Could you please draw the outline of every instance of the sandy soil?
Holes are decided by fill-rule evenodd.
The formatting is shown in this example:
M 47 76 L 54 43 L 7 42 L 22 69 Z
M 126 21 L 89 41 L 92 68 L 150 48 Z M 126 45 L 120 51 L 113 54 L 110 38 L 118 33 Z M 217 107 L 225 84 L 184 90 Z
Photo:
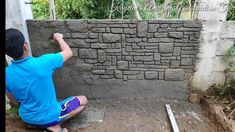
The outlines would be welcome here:
M 63 127 L 67 127 L 70 132 L 133 132 L 170 132 L 172 131 L 170 123 L 164 106 L 166 103 L 170 104 L 172 108 L 176 118 L 180 131 L 185 132 L 215 132 L 214 126 L 203 114 L 200 105 L 192 104 L 186 101 L 172 100 L 155 99 L 153 98 L 149 99 L 145 98 L 134 98 L 132 99 L 120 99 L 98 100 L 93 100 L 89 102 L 89 105 L 86 111 L 90 111 L 94 108 L 99 109 L 105 111 L 104 118 L 102 122 L 88 122 L 84 123 L 82 120 L 83 116 L 81 115 L 74 119 L 69 121 L 62 124 Z M 6 120 L 6 132 L 39 132 L 44 131 L 41 129 L 31 129 L 26 126 L 21 120 L 13 117 L 8 116 Z

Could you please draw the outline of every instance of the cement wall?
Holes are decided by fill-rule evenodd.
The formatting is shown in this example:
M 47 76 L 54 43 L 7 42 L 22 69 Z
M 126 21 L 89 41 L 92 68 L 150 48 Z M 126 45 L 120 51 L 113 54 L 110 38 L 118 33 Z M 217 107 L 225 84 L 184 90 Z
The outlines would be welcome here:
M 70 20 L 62 21 L 54 20 L 52 21 L 28 20 L 27 23 L 30 40 L 34 57 L 44 54 L 59 51 L 59 46 L 48 40 L 49 36 L 54 32 L 59 32 L 64 34 L 65 41 L 70 45 L 74 53 L 74 57 L 67 62 L 62 70 L 59 70 L 55 75 L 55 81 L 59 97 L 65 97 L 77 93 L 84 94 L 91 98 L 107 98 L 125 96 L 156 96 L 163 97 L 170 96 L 173 98 L 187 97 L 186 90 L 185 80 L 187 80 L 193 75 L 199 43 L 200 32 L 201 28 L 201 23 L 197 21 L 181 20 L 144 20 L 140 21 L 132 20 Z
M 201 36 L 200 45 L 197 64 L 196 69 L 196 71 L 193 77 L 191 85 L 192 85 L 192 88 L 197 89 L 204 91 L 214 84 L 223 84 L 225 80 L 225 75 L 224 71 L 228 66 L 226 62 L 225 62 L 223 58 L 226 53 L 227 53 L 228 49 L 232 47 L 234 45 L 235 41 L 235 22 L 217 21 L 212 20 L 208 20 L 206 21 L 202 21 L 203 28 L 202 28 L 201 32 Z
M 195 9 L 196 16 L 197 17 L 193 19 L 206 20 L 210 20 L 221 21 L 225 21 L 226 19 L 227 14 L 229 7 L 228 9 L 229 1 L 231 0 L 196 0 L 198 4 L 197 5 Z
M 229 48 L 233 46 L 235 39 L 235 22 L 229 21 L 231 22 L 226 22 L 227 11 L 228 11 L 229 0 L 197 0 L 198 4 L 197 5 L 197 9 L 198 9 L 195 13 L 197 14 L 195 18 L 202 22 L 202 27 L 200 39 L 199 53 L 198 56 L 195 70 L 196 70 L 191 82 L 192 89 L 200 90 L 201 91 L 205 91 L 211 86 L 215 84 L 220 85 L 224 83 L 225 79 L 225 75 L 224 71 L 227 66 L 227 64 L 223 59 L 224 54 L 228 51 Z

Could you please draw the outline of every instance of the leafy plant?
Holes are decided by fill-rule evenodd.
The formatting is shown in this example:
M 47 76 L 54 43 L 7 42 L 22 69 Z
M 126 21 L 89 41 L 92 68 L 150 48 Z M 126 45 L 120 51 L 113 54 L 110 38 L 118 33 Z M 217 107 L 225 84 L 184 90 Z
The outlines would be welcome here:
M 59 19 L 107 19 L 109 18 L 112 2 L 112 0 L 55 0 L 55 4 L 56 18 Z M 132 1 L 130 0 L 113 0 L 113 11 L 111 14 L 111 18 L 114 19 L 131 19 L 135 18 L 135 14 L 132 5 Z M 49 9 L 49 1 L 47 0 L 31 0 L 32 4 L 32 10 L 34 18 L 35 19 L 49 19 L 50 14 Z M 180 15 L 183 8 L 188 6 L 188 0 L 171 0 L 168 6 L 167 6 L 169 9 L 167 18 L 179 18 Z M 137 0 L 138 6 L 140 10 L 140 14 L 143 19 L 153 19 L 155 18 L 154 11 L 145 7 L 147 6 L 146 2 L 150 2 L 153 0 Z M 166 0 L 155 0 L 156 6 L 158 9 L 158 13 L 160 19 L 163 13 L 161 9 L 165 1 Z M 179 8 L 177 7 L 177 3 L 178 3 L 181 2 L 180 6 L 182 6 Z M 123 6 L 124 8 L 121 7 Z
M 235 0 L 233 0 L 230 2 L 229 9 L 227 16 L 227 21 L 235 21 Z
M 234 43 L 233 47 L 230 48 L 225 56 L 225 60 L 228 62 L 229 66 L 226 70 L 226 72 L 235 72 L 235 45 Z
M 49 9 L 49 5 L 48 0 L 32 0 L 31 2 L 33 3 L 32 7 L 32 11 L 34 19 L 49 19 L 50 14 Z
M 12 105 L 10 109 L 6 111 L 6 117 L 19 119 L 18 110 L 18 108 L 13 105 Z

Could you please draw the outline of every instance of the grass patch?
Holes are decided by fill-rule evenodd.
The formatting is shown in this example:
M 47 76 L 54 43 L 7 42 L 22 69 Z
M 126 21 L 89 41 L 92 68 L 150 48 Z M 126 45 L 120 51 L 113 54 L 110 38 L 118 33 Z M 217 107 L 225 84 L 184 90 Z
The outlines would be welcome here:
M 14 106 L 11 106 L 11 109 L 7 110 L 6 111 L 6 118 L 15 118 L 19 119 L 18 110 L 18 108 Z

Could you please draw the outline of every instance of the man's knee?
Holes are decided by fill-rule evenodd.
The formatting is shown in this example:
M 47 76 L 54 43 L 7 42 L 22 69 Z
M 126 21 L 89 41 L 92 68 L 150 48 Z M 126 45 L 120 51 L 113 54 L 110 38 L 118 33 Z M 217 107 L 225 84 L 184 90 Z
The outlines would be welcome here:
M 80 101 L 80 105 L 87 105 L 88 104 L 88 100 L 86 96 L 80 95 L 82 96 L 76 96 L 79 100 Z

